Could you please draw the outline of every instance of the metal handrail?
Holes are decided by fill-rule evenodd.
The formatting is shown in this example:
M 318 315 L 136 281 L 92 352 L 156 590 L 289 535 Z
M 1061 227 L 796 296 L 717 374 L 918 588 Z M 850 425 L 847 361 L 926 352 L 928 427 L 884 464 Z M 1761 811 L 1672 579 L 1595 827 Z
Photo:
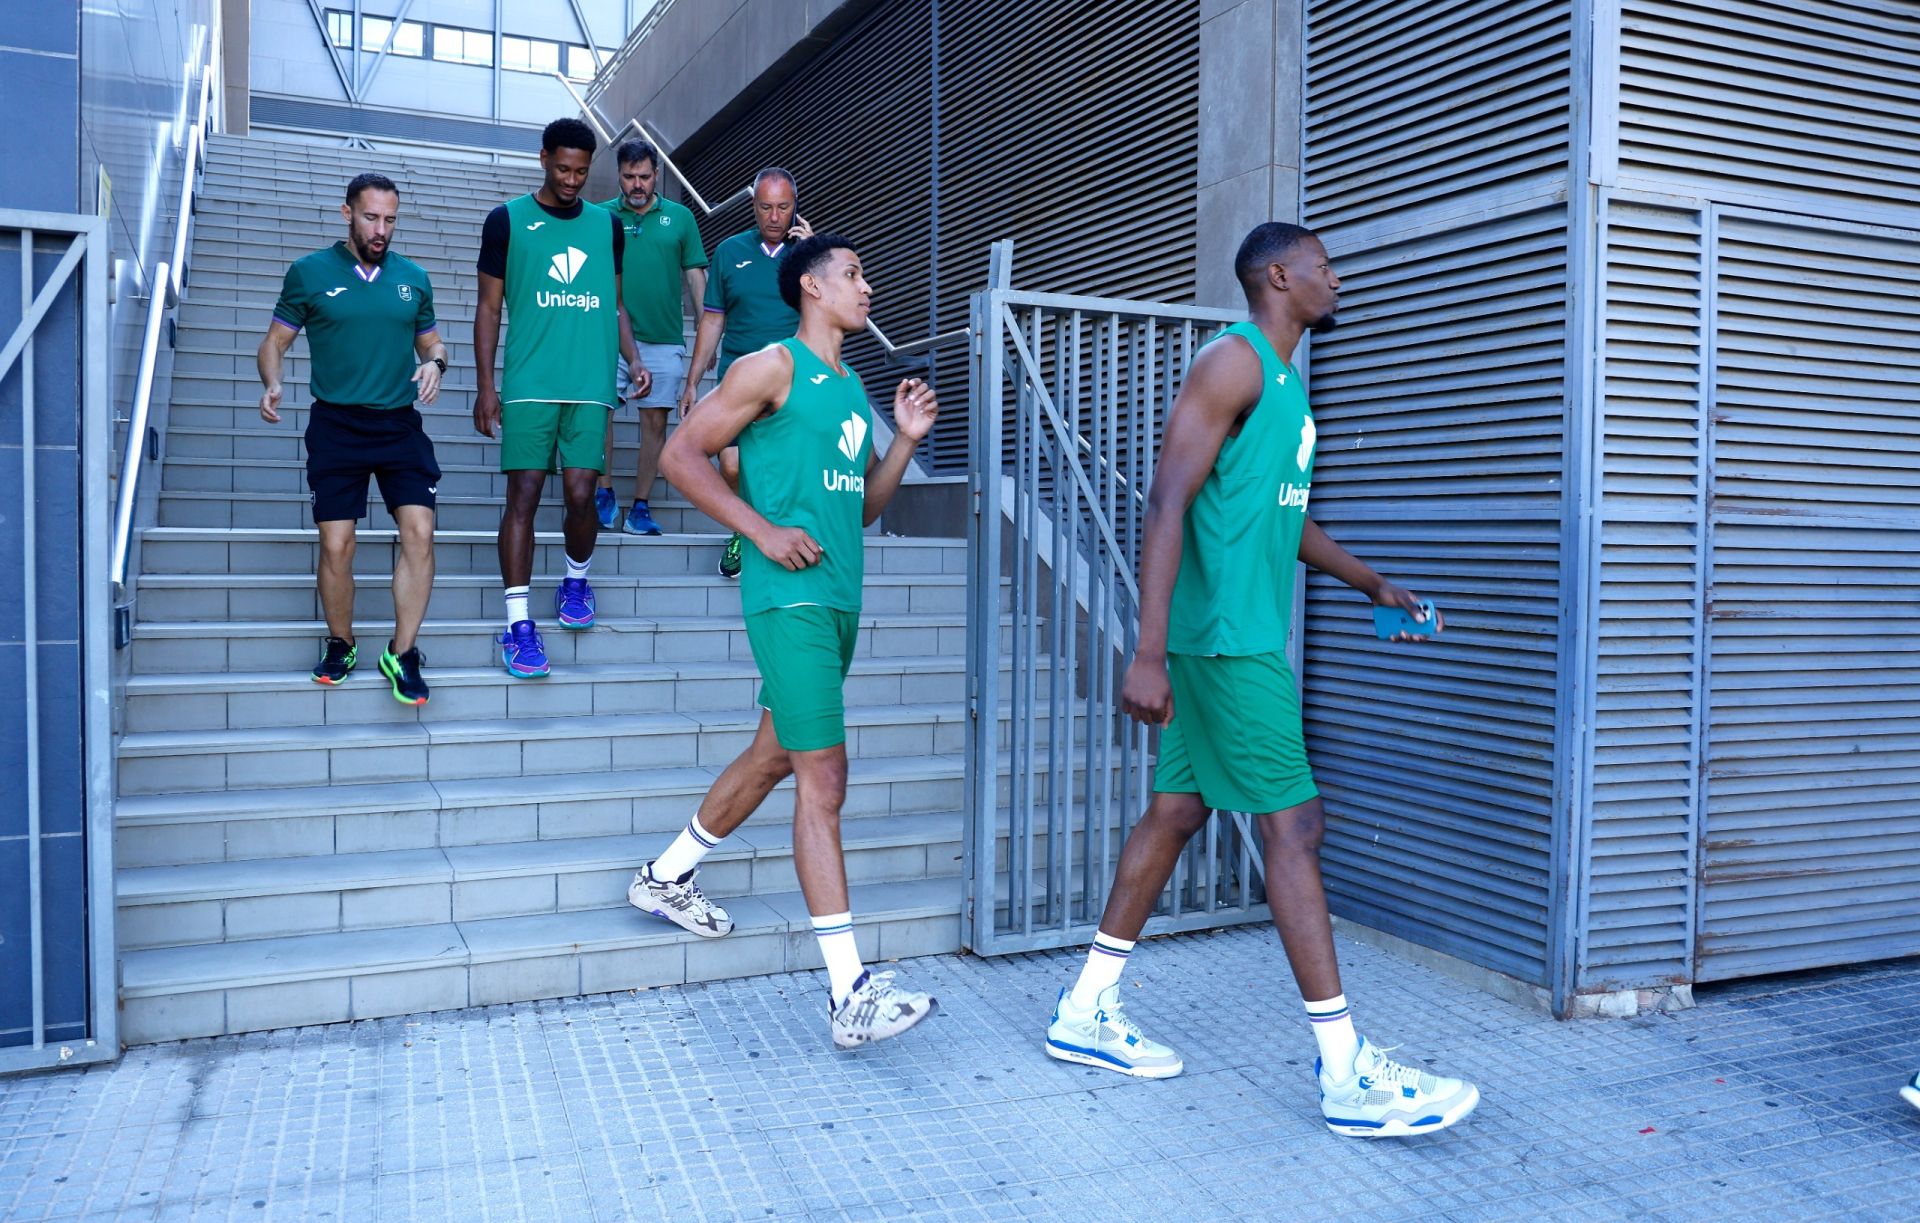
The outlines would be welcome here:
M 158 262 L 149 281 L 148 307 L 125 447 L 120 465 L 109 574 L 115 604 L 123 601 L 126 591 L 135 507 L 147 440 L 160 335 L 166 307 L 178 302 L 184 289 L 188 232 L 195 194 L 195 179 L 205 144 L 215 65 L 211 46 L 199 68 L 200 82 L 198 104 L 186 146 L 171 262 Z
M 666 152 L 664 142 L 636 116 L 616 131 L 611 131 L 607 119 L 584 98 L 563 74 L 554 71 L 554 76 L 575 100 L 583 116 L 609 148 L 614 148 L 630 129 L 652 145 L 658 153 L 662 167 L 669 172 L 704 215 L 711 215 L 752 196 L 752 184 L 745 186 L 717 204 L 709 204 L 686 175 Z M 898 360 L 969 338 L 972 334 L 971 328 L 963 327 L 901 344 L 893 343 L 870 317 L 865 324 L 866 330 L 881 347 L 889 360 Z

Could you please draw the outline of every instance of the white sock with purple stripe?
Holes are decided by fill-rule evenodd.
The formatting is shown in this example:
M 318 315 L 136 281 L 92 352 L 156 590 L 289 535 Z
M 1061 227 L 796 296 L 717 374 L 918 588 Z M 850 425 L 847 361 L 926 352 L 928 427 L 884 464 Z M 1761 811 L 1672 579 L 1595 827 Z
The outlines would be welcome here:
M 1341 994 L 1324 1001 L 1305 1001 L 1304 1005 L 1318 1045 L 1321 1063 L 1330 1080 L 1343 1081 L 1350 1077 L 1359 1049 L 1359 1043 L 1345 995 Z
M 697 813 L 669 848 L 646 869 L 656 882 L 669 882 L 678 880 L 696 868 L 704 858 L 723 838 L 710 832 L 702 826 Z
M 1134 941 L 1120 939 L 1098 931 L 1090 946 L 1087 963 L 1071 992 L 1071 1000 L 1074 1006 L 1084 1010 L 1096 1005 L 1100 994 L 1120 981 L 1127 959 L 1135 945 Z
M 829 915 L 811 915 L 811 921 L 829 974 L 831 1003 L 837 1008 L 857 982 L 864 969 L 857 946 L 850 912 Z

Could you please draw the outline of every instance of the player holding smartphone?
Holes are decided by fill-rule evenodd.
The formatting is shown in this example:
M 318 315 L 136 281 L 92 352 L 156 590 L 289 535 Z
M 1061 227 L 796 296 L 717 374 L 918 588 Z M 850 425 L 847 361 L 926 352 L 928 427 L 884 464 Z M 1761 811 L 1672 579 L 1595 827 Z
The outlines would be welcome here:
M 1169 417 L 1148 501 L 1140 576 L 1140 636 L 1123 688 L 1123 710 L 1142 723 L 1164 727 L 1154 778 L 1154 799 L 1126 842 L 1106 910 L 1077 985 L 1061 992 L 1047 1038 L 1047 1052 L 1058 1059 L 1155 1079 L 1179 1074 L 1184 1063 L 1171 1048 L 1148 1039 L 1124 1014 L 1117 989 L 1124 963 L 1189 840 L 1216 809 L 1252 813 L 1262 824 L 1267 899 L 1319 1045 L 1318 1073 L 1324 1121 L 1337 1134 L 1374 1137 L 1424 1133 L 1450 1126 L 1471 1112 L 1480 1098 L 1474 1085 L 1394 1062 L 1355 1032 L 1343 992 L 1318 860 L 1326 820 L 1306 757 L 1295 679 L 1285 657 L 1296 557 L 1359 590 L 1380 606 L 1422 613 L 1420 600 L 1341 548 L 1306 516 L 1317 436 L 1299 374 L 1287 360 L 1305 331 L 1329 329 L 1337 309 L 1340 282 L 1318 237 L 1298 226 L 1270 221 L 1253 229 L 1242 243 L 1234 266 L 1248 301 L 1250 322 L 1230 326 L 1197 356 Z M 1425 640 L 1402 630 L 1395 641 Z

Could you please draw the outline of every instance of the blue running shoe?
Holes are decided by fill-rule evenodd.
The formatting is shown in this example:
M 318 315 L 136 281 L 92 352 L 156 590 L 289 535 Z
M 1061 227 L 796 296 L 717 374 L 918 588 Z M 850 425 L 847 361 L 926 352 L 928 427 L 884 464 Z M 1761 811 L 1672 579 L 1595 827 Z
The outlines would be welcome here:
M 563 579 L 556 591 L 555 600 L 556 616 L 562 628 L 570 630 L 583 630 L 591 628 L 595 621 L 595 601 L 593 592 L 587 579 Z
M 542 639 L 531 619 L 513 623 L 499 638 L 502 663 L 510 674 L 520 678 L 535 678 L 548 676 L 550 667 Z
M 595 508 L 600 526 L 604 529 L 614 528 L 617 518 L 617 500 L 611 487 L 597 487 L 595 493 Z
M 662 534 L 662 530 L 650 513 L 650 507 L 646 501 L 636 501 L 627 514 L 623 527 L 625 533 L 644 536 L 658 536 Z

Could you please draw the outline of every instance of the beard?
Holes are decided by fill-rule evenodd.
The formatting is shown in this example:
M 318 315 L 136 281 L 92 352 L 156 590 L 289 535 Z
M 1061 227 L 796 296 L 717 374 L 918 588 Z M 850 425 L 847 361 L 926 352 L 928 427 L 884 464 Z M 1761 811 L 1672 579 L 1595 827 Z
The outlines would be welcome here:
M 1337 312 L 1329 312 L 1313 323 L 1308 329 L 1313 335 L 1324 335 L 1334 330 L 1338 323 Z
M 371 265 L 377 265 L 381 263 L 390 246 L 383 245 L 377 249 L 371 249 L 357 237 L 353 237 L 350 241 L 356 255 L 364 263 Z

